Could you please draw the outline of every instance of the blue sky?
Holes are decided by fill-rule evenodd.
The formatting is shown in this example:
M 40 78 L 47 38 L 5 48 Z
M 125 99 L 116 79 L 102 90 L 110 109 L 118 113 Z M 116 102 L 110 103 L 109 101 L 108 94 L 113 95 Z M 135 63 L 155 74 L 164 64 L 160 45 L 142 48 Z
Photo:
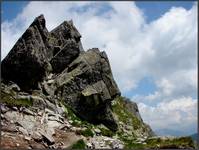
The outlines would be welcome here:
M 94 4 L 90 2 L 86 3 L 82 3 L 78 2 L 74 3 L 60 2 L 50 4 L 46 2 L 22 2 L 2 2 L 2 54 L 5 56 L 9 50 L 35 17 L 42 13 L 46 16 L 48 30 L 50 30 L 63 21 L 72 19 L 78 29 L 82 35 L 82 42 L 85 49 L 92 47 L 98 47 L 106 52 L 109 58 L 111 64 L 114 77 L 123 95 L 138 103 L 141 114 L 146 122 L 152 125 L 154 130 L 167 129 L 175 130 L 179 125 L 179 129 L 188 133 L 196 132 L 196 106 L 197 92 L 196 79 L 197 73 L 196 62 L 197 32 L 196 5 L 194 1 L 188 1 L 140 2 L 115 2 L 111 3 L 101 2 Z M 169 120 L 172 114 L 180 115 L 179 121 L 178 119 Z M 170 114 L 162 106 L 164 105 L 170 107 Z M 190 118 L 182 118 L 188 114 L 191 114 Z M 182 126 L 182 121 L 190 122 Z M 164 121 L 160 120 L 164 117 Z M 158 113 L 161 117 L 157 116 Z
M 183 7 L 187 9 L 190 9 L 192 6 L 194 2 L 192 1 L 164 1 L 160 2 L 156 1 L 142 1 L 140 2 L 136 2 L 136 5 L 142 9 L 143 9 L 144 13 L 147 14 L 146 17 L 147 21 L 149 22 L 158 18 L 163 14 L 168 11 L 171 7 Z
M 16 17 L 17 14 L 22 11 L 22 10 L 28 2 L 26 1 L 18 1 L 20 2 L 14 1 L 7 1 L 2 2 L 2 6 L 1 4 L 3 14 L 2 15 L 2 21 L 8 20 L 9 21 Z
M 136 0 L 136 5 L 143 10 L 146 15 L 147 13 L 146 18 L 148 22 L 149 22 L 153 20 L 158 18 L 159 17 L 167 11 L 172 7 L 183 7 L 187 9 L 190 9 L 192 6 L 194 2 L 195 1 L 172 1 L 174 2 L 167 1 L 159 2 L 155 1 L 151 1 L 147 2 L 148 1 L 143 1 L 137 2 Z M 2 17 L 2 21 L 9 20 L 10 20 L 16 17 L 17 14 L 22 11 L 22 9 L 29 3 L 26 1 L 3 1 L 2 4 L 2 9 L 3 13 Z M 106 7 L 105 8 L 106 10 Z

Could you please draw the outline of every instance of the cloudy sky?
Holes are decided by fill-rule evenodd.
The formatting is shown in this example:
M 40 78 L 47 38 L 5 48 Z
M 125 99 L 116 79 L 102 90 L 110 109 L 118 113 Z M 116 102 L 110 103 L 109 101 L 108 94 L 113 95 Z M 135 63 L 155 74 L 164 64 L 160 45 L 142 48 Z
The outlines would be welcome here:
M 82 42 L 85 50 L 90 48 L 97 47 L 102 51 L 106 51 L 110 61 L 114 77 L 123 95 L 138 103 L 140 112 L 145 122 L 151 125 L 153 130 L 169 130 L 178 131 L 184 134 L 191 134 L 197 131 L 197 31 L 197 2 L 103 2 L 89 2 L 2 2 L 1 45 L 1 60 L 5 57 L 16 41 L 30 24 L 37 15 L 44 14 L 48 30 L 50 31 L 65 20 L 72 20 L 82 36 Z

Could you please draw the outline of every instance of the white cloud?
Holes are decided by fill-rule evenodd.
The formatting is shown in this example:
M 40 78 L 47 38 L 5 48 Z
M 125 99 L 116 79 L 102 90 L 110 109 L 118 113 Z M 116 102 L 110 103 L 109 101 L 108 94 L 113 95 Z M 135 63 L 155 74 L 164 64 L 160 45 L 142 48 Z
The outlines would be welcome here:
M 172 99 L 171 101 L 167 102 L 161 102 L 155 107 L 150 106 L 143 103 L 139 103 L 139 108 L 142 116 L 145 121 L 151 125 L 154 130 L 165 129 L 169 129 L 179 131 L 177 130 L 186 131 L 189 135 L 191 131 L 192 132 L 196 132 L 197 128 L 197 108 L 196 110 L 197 104 L 197 100 L 190 97 L 183 97 L 176 99 Z
M 153 78 L 158 90 L 146 96 L 138 95 L 131 99 L 143 103 L 140 110 L 143 116 L 147 114 L 147 111 L 152 114 L 157 111 L 160 116 L 154 121 L 153 118 L 146 120 L 153 126 L 153 122 L 162 122 L 173 127 L 172 124 L 179 126 L 183 128 L 181 124 L 182 118 L 185 114 L 189 114 L 190 109 L 185 109 L 185 113 L 178 111 L 171 110 L 178 119 L 172 119 L 172 113 L 165 114 L 166 109 L 163 111 L 162 107 L 163 103 L 167 106 L 178 107 L 174 102 L 186 102 L 192 104 L 192 108 L 196 110 L 195 100 L 191 100 L 190 96 L 196 96 L 197 82 L 197 6 L 196 2 L 191 9 L 187 10 L 181 7 L 173 7 L 159 18 L 148 24 L 145 20 L 143 12 L 136 6 L 134 2 L 88 2 L 84 1 L 80 2 L 30 2 L 14 20 L 2 23 L 2 57 L 5 57 L 16 41 L 30 24 L 37 15 L 44 14 L 48 30 L 51 30 L 65 20 L 73 19 L 75 25 L 82 35 L 82 39 L 83 47 L 87 50 L 88 48 L 97 47 L 101 50 L 105 50 L 109 58 L 114 76 L 123 94 L 132 91 L 143 77 L 149 76 Z M 194 117 L 189 117 L 190 122 L 196 122 Z M 165 120 L 166 116 L 171 119 Z M 153 106 L 148 106 L 148 104 Z

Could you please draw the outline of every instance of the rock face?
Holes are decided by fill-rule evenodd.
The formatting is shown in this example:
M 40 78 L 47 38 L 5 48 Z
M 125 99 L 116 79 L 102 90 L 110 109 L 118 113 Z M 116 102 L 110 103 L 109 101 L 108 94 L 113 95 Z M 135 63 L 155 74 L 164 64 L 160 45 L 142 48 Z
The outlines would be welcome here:
M 72 21 L 66 22 L 66 21 L 49 33 L 46 27 L 46 22 L 44 16 L 40 15 L 41 16 L 37 17 L 14 46 L 10 52 L 7 56 L 2 62 L 1 66 L 2 70 L 2 77 L 3 79 L 12 81 L 18 84 L 22 89 L 27 90 L 38 88 L 38 83 L 43 81 L 46 76 L 47 76 L 49 72 L 54 72 L 59 73 L 65 69 L 79 54 L 79 52 L 83 50 L 80 40 L 81 36 L 77 30 L 73 25 Z
M 53 57 L 50 62 L 52 66 L 53 70 L 53 72 L 58 73 L 59 73 L 65 69 L 75 58 L 79 55 L 80 51 L 83 51 L 83 48 L 80 40 L 81 36 L 80 34 L 74 26 L 72 21 L 66 22 L 68 21 L 64 21 L 63 23 L 56 28 L 50 32 L 50 36 L 49 43 L 53 45 Z
M 42 14 L 41 16 L 37 17 L 34 21 L 25 32 L 22 36 L 17 42 L 7 56 L 2 62 L 1 66 L 2 72 L 2 78 L 6 80 L 10 80 L 18 84 L 21 88 L 25 89 L 36 88 L 38 87 L 38 82 L 42 81 L 47 71 L 50 71 L 50 65 L 48 61 L 48 56 L 51 50 L 47 43 L 48 32 L 45 26 L 45 20 Z
M 50 32 L 46 29 L 44 16 L 40 15 L 34 21 L 17 42 L 4 60 L 3 60 L 1 65 L 2 69 L 2 76 L 5 81 L 12 81 L 18 84 L 21 89 L 30 92 L 37 89 L 43 90 L 45 94 L 49 95 L 52 97 L 57 97 L 66 104 L 71 107 L 74 112 L 82 118 L 90 122 L 97 123 L 103 123 L 113 130 L 117 130 L 117 124 L 115 121 L 110 108 L 110 103 L 120 92 L 113 78 L 108 58 L 105 52 L 100 52 L 96 47 L 85 52 L 80 41 L 81 36 L 71 21 L 65 21 L 60 25 Z
M 81 53 L 79 57 L 74 60 L 60 75 L 55 78 L 55 84 L 60 88 L 57 88 L 56 93 L 65 102 L 73 108 L 73 110 L 83 118 L 95 122 L 102 122 L 114 130 L 117 129 L 117 124 L 115 123 L 109 107 L 111 100 L 113 100 L 115 96 L 120 95 L 120 92 L 113 78 L 107 56 L 106 56 L 105 52 L 101 52 L 97 49 L 91 49 L 86 52 Z
M 133 114 L 141 121 L 143 121 L 140 115 L 137 104 L 135 102 L 131 101 L 129 100 L 131 99 L 125 98 L 124 99 L 124 104 L 127 110 Z

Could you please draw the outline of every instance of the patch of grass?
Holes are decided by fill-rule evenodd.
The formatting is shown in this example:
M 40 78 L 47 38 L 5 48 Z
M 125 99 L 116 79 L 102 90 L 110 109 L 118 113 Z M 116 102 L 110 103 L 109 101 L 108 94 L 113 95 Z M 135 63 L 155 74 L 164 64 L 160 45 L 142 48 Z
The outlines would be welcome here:
M 118 117 L 119 121 L 123 122 L 125 124 L 129 124 L 133 126 L 135 130 L 139 129 L 142 125 L 142 122 L 135 116 L 125 108 L 125 106 L 124 102 L 123 97 L 119 96 L 121 97 L 117 97 L 115 100 L 115 104 L 112 107 L 113 111 Z
M 86 145 L 84 141 L 82 140 L 84 139 L 82 139 L 78 140 L 75 144 L 73 144 L 71 148 L 74 149 L 86 149 Z
M 131 141 L 129 141 L 125 143 L 124 148 L 125 149 L 144 149 L 145 147 L 143 144 L 139 143 L 135 143 Z
M 169 149 L 173 148 L 182 149 L 187 149 L 194 148 L 194 144 L 191 138 L 187 137 L 183 137 L 171 139 L 172 138 L 168 139 L 154 138 L 148 139 L 144 142 L 147 144 L 140 143 L 136 143 L 135 140 L 136 139 L 131 139 L 124 137 L 121 136 L 120 139 L 121 140 L 123 141 L 125 146 L 124 148 L 127 149 Z
M 85 127 L 92 128 L 94 125 L 91 124 L 84 120 L 83 120 L 77 116 L 69 106 L 62 101 L 61 100 L 60 104 L 64 109 L 64 111 L 66 115 L 68 118 L 69 119 L 73 121 L 71 124 L 74 126 L 79 127 Z
M 94 135 L 93 131 L 90 129 L 88 128 L 82 131 L 80 131 L 80 134 L 86 137 L 93 137 Z
M 120 133 L 118 133 L 119 139 L 124 142 L 124 148 L 127 149 L 133 149 L 131 148 L 135 149 L 138 148 L 139 149 L 143 149 L 144 147 L 144 145 L 143 144 L 135 143 L 135 139 L 136 138 L 132 137 L 127 136 L 129 137 L 125 137 Z
M 1 97 L 0 101 L 1 103 L 5 103 L 10 106 L 20 106 L 18 107 L 23 106 L 32 106 L 33 104 L 33 103 L 32 99 L 19 99 L 15 98 L 12 94 L 4 93 L 6 92 L 1 91 Z
M 193 140 L 189 137 L 178 137 L 180 138 L 168 139 L 162 139 L 158 138 L 154 139 L 147 139 L 146 141 L 148 149 L 149 148 L 157 148 L 158 145 L 158 148 L 194 148 L 194 144 Z
M 111 137 L 115 135 L 115 133 L 109 129 L 103 128 L 98 128 L 101 130 L 101 134 L 104 136 L 106 136 Z
M 61 100 L 60 104 L 64 109 L 65 114 L 66 112 L 66 116 L 74 122 L 77 120 L 77 121 L 81 121 L 81 119 L 75 115 L 75 114 L 71 108 L 62 101 Z

